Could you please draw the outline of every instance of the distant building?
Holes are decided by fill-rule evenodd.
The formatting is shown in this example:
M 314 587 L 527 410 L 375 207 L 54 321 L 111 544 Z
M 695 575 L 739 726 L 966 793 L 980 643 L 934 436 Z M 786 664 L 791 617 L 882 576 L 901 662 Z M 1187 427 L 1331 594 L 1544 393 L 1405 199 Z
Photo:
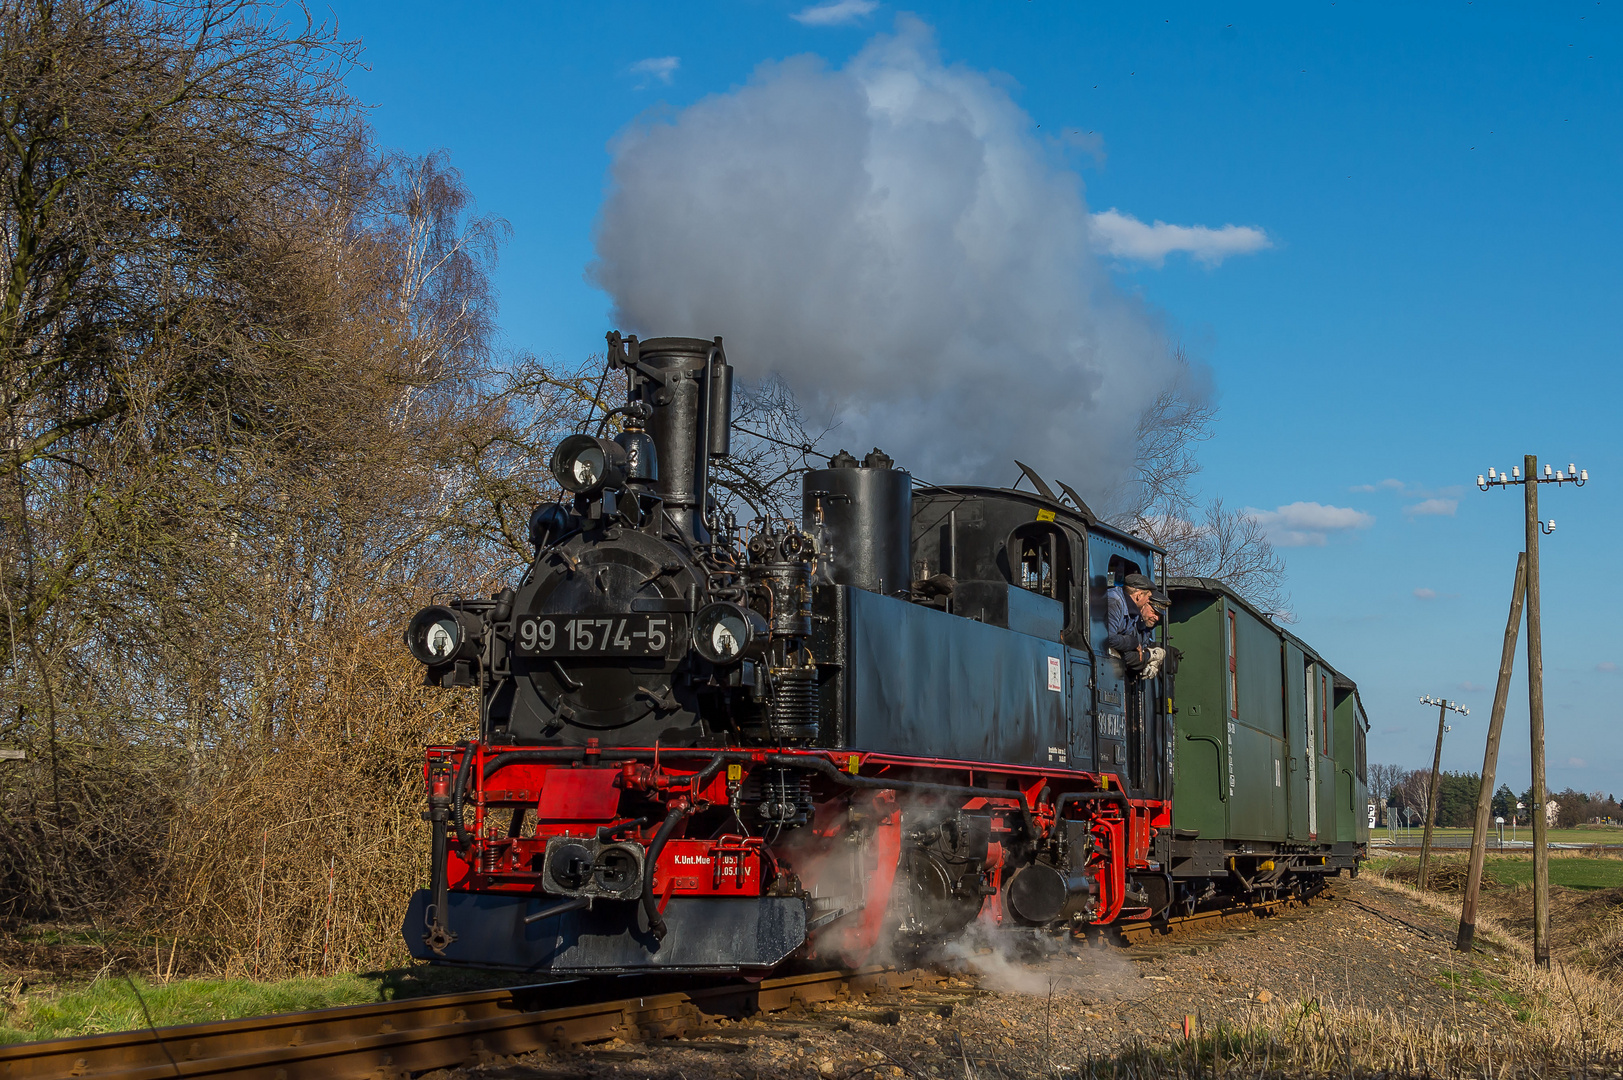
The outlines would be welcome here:
M 1558 816 L 1559 804 L 1553 800 L 1549 800 L 1545 805 L 1545 815 L 1547 825 L 1555 825 Z

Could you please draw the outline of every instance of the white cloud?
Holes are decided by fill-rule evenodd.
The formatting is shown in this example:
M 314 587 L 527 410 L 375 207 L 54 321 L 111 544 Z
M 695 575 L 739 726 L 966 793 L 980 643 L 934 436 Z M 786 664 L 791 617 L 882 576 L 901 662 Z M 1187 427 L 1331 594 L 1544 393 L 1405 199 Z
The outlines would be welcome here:
M 872 13 L 878 6 L 877 0 L 832 0 L 832 2 L 811 5 L 791 15 L 794 20 L 809 26 L 831 26 L 852 23 Z
M 1474 693 L 1484 691 L 1486 687 L 1468 680 L 1458 683 L 1458 689 L 1464 692 Z
M 1407 485 L 1399 479 L 1387 478 L 1375 484 L 1363 484 L 1353 486 L 1350 490 L 1356 493 L 1371 493 L 1384 490 L 1403 491 Z
M 1418 503 L 1405 507 L 1403 512 L 1407 517 L 1426 516 L 1455 516 L 1459 499 L 1429 498 Z
M 1429 588 L 1421 587 L 1413 590 L 1413 595 L 1418 599 L 1425 601 L 1436 600 L 1439 594 L 1434 590 Z
M 680 64 L 680 57 L 672 56 L 645 58 L 632 64 L 629 69 L 631 73 L 653 78 L 664 84 L 670 84 Z M 639 85 L 647 85 L 646 81 Z
M 1259 523 L 1266 531 L 1271 542 L 1280 547 L 1325 546 L 1330 533 L 1370 528 L 1375 520 L 1374 516 L 1359 510 L 1325 505 L 1314 502 L 1297 502 L 1266 511 L 1248 507 L 1244 512 Z
M 1152 224 L 1146 224 L 1131 216 L 1113 208 L 1090 216 L 1096 246 L 1111 255 L 1160 266 L 1167 255 L 1176 252 L 1186 252 L 1202 263 L 1215 266 L 1231 255 L 1247 254 L 1273 246 L 1264 230 L 1230 224 L 1217 229 L 1199 225 L 1191 226 L 1173 225 L 1157 220 Z
M 1566 763 L 1568 767 L 1575 768 L 1586 768 L 1586 761 L 1582 758 L 1573 756 L 1568 758 Z
M 1612 662 L 1601 662 L 1596 665 L 1597 672 L 1609 673 L 1617 671 L 1618 667 L 1616 663 Z

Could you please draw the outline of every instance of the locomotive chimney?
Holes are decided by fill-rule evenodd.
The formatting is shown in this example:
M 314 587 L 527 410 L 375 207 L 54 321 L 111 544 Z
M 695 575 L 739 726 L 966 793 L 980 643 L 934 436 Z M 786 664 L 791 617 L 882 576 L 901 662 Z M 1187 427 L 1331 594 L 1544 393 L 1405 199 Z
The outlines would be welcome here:
M 644 341 L 611 333 L 608 338 L 611 363 L 631 369 L 631 399 L 644 401 L 653 408 L 647 428 L 655 443 L 660 468 L 656 489 L 672 522 L 688 538 L 701 544 L 710 538 L 704 522 L 710 458 L 729 455 L 733 369 L 727 364 L 720 336 L 711 341 L 692 338 L 655 338 Z

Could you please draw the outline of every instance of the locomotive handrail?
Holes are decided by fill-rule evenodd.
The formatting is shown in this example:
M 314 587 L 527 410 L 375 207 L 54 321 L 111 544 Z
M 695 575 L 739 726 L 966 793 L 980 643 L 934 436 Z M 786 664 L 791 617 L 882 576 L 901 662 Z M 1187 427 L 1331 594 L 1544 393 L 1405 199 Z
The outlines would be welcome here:
M 1216 737 L 1186 733 L 1185 738 L 1190 741 L 1203 741 L 1210 742 L 1217 750 L 1218 755 L 1219 773 L 1217 788 L 1219 801 L 1226 802 L 1226 796 L 1225 785 L 1222 781 L 1227 774 L 1225 747 Z

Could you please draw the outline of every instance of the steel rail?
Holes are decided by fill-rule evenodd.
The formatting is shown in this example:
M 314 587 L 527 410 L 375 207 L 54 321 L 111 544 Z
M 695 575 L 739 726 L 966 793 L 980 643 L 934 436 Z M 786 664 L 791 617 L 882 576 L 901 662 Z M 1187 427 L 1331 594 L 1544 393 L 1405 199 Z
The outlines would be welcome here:
M 1250 918 L 1264 918 L 1288 907 L 1311 904 L 1314 899 L 1331 899 L 1331 894 L 1322 890 L 1308 897 L 1283 897 L 1255 903 L 1196 912 L 1190 915 L 1176 916 L 1163 920 L 1119 924 L 1113 928 L 1117 939 L 1126 945 L 1138 944 L 1159 937 L 1196 929 L 1204 929 Z
M 0 1047 L 0 1080 L 119 1077 L 131 1080 L 158 1080 L 165 1077 L 229 1077 L 238 1080 L 395 1080 L 420 1071 L 482 1062 L 537 1050 L 575 1051 L 584 1044 L 618 1037 L 634 1041 L 685 1036 L 720 1018 L 738 1018 L 939 982 L 947 974 L 867 968 L 815 973 L 551 1008 L 542 999 L 564 984 L 533 986 L 31 1043 Z
M 585 979 L 258 1017 L 0 1046 L 0 1080 L 227 1078 L 238 1080 L 396 1080 L 427 1070 L 482 1063 L 538 1050 L 574 1052 L 591 1043 L 618 1038 L 631 1042 L 693 1036 L 723 1019 L 740 1019 L 821 1003 L 932 986 L 954 976 L 950 971 L 867 967 L 643 994 L 635 997 L 557 1006 L 558 996 L 580 994 Z M 1267 915 L 1303 900 L 1284 899 L 1117 926 L 1112 939 L 1129 946 L 1179 931 Z

